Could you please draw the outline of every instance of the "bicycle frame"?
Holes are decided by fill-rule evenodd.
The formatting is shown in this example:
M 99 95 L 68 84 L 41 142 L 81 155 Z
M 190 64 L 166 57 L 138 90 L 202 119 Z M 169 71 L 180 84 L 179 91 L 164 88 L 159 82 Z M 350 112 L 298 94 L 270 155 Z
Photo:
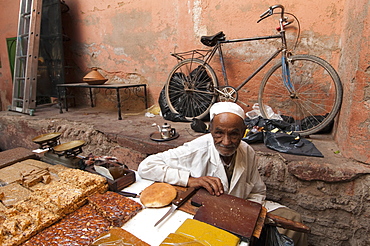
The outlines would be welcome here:
M 275 39 L 281 39 L 281 47 L 278 48 L 276 52 L 275 52 L 238 86 L 234 90 L 239 91 L 243 87 L 264 68 L 268 64 L 274 59 L 282 52 L 282 56 L 283 72 L 284 75 L 283 80 L 284 84 L 290 93 L 294 93 L 294 89 L 290 81 L 290 77 L 289 68 L 287 62 L 287 46 L 285 32 L 285 27 L 283 23 L 284 20 L 283 17 L 279 20 L 280 26 L 280 30 L 278 35 L 262 36 L 248 38 L 234 39 L 218 41 L 215 47 L 211 51 L 204 61 L 204 63 L 209 63 L 212 59 L 216 52 L 218 51 L 223 76 L 224 80 L 225 86 L 229 86 L 226 68 L 222 51 L 222 44 L 231 43 L 246 42 L 262 40 Z
M 294 18 L 293 21 L 284 16 L 284 7 L 280 5 L 272 6 L 260 16 L 259 22 L 275 14 L 280 14 L 278 34 L 274 35 L 225 40 L 224 32 L 220 32 L 212 36 L 202 36 L 201 41 L 205 46 L 212 47 L 206 50 L 194 50 L 171 54 L 180 61 L 171 71 L 166 82 L 165 91 L 166 100 L 172 113 L 183 115 L 189 121 L 194 118 L 202 119 L 207 116 L 211 107 L 216 100 L 238 102 L 238 91 L 260 72 L 267 69 L 269 63 L 281 54 L 280 59 L 266 71 L 260 83 L 257 101 L 261 106 L 261 115 L 266 118 L 275 117 L 263 106 L 270 106 L 278 116 L 282 115 L 294 131 L 299 131 L 303 134 L 308 135 L 323 129 L 333 120 L 341 105 L 342 89 L 340 78 L 334 68 L 326 61 L 318 57 L 306 54 L 298 55 L 293 55 L 287 46 L 285 28 L 294 21 L 298 21 L 298 29 L 295 46 L 297 46 L 300 28 L 299 21 L 293 14 L 286 13 Z M 269 52 L 263 60 L 256 69 L 252 68 L 250 75 L 234 87 L 229 85 L 226 67 L 222 49 L 224 44 L 256 41 L 278 39 L 282 42 L 277 46 L 277 51 Z M 219 81 L 215 72 L 210 63 L 218 51 L 224 82 Z M 276 8 L 282 9 L 280 13 L 273 13 Z
M 219 41 L 204 61 L 204 63 L 209 63 L 212 59 L 214 55 L 218 52 L 223 76 L 225 85 L 229 86 L 226 68 L 222 51 L 222 44 L 229 43 L 248 42 L 253 41 L 273 39 L 282 39 L 282 46 L 280 47 L 265 61 L 250 75 L 240 84 L 234 90 L 239 91 L 243 87 L 256 75 L 269 63 L 274 59 L 283 51 L 282 57 L 286 57 L 286 47 L 285 30 L 281 30 L 279 35 L 275 35 L 255 37 L 238 39 L 234 39 Z M 287 63 L 282 63 L 285 64 Z M 288 75 L 289 78 L 289 74 Z

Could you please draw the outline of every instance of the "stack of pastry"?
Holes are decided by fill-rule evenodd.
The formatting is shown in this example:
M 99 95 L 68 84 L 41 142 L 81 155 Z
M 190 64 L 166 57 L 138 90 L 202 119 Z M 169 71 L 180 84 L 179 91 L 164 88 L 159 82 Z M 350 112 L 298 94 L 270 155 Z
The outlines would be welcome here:
M 34 160 L 26 160 L 0 170 L 0 178 L 3 184 L 8 184 L 0 188 L 0 245 L 18 245 L 37 233 L 75 210 L 81 206 L 87 201 L 87 197 L 96 193 L 102 193 L 106 191 L 108 187 L 105 178 L 99 175 L 88 173 L 82 170 L 72 169 L 57 165 L 55 166 Z
M 86 205 L 81 208 L 70 214 L 61 220 L 37 234 L 23 244 L 25 246 L 32 246 L 36 245 L 41 246 L 57 245 L 61 246 L 63 245 L 67 246 L 74 245 L 89 245 L 92 241 L 96 237 L 108 229 L 110 225 L 109 221 L 102 216 L 90 205 Z
M 141 205 L 133 200 L 125 197 L 114 192 L 108 191 L 103 194 L 96 194 L 88 198 L 90 204 L 102 215 L 110 221 L 113 226 L 120 227 L 135 215 L 142 209 Z
M 102 233 L 107 231 L 111 226 L 122 225 L 129 219 L 135 215 L 142 209 L 141 205 L 133 200 L 113 192 L 109 191 L 103 194 L 95 194 L 88 198 L 89 203 L 81 208 L 70 214 L 58 222 L 42 231 L 24 243 L 25 246 L 38 245 L 42 246 L 53 245 L 89 245 Z M 118 236 L 124 235 L 126 240 L 141 241 L 133 235 L 127 232 L 120 232 Z M 123 244 L 127 246 L 131 244 Z

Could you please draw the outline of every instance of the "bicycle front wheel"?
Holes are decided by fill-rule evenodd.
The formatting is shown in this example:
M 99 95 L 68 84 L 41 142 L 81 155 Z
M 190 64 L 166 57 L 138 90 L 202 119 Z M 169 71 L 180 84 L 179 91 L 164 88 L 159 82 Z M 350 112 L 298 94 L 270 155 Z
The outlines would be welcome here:
M 290 83 L 283 83 L 283 76 L 282 61 L 271 68 L 265 76 L 260 86 L 258 102 L 259 103 L 261 112 L 264 118 L 273 118 L 280 115 L 283 120 L 291 124 L 291 130 L 298 132 L 300 135 L 305 136 L 316 133 L 323 129 L 331 123 L 338 112 L 341 106 L 343 90 L 340 79 L 334 68 L 329 63 L 318 57 L 309 55 L 298 55 L 290 57 L 287 63 L 290 74 Z
M 201 119 L 207 116 L 210 108 L 217 98 L 217 94 L 214 88 L 218 86 L 217 78 L 213 69 L 206 63 L 199 59 L 185 59 L 175 66 L 170 73 L 165 86 L 165 94 L 167 103 L 172 113 L 180 114 L 190 121 L 194 118 Z

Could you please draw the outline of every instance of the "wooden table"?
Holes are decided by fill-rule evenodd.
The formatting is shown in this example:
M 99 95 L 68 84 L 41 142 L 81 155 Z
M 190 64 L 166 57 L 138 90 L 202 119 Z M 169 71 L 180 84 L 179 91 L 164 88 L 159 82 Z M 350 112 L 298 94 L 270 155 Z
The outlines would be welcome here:
M 170 206 L 166 206 L 161 208 L 145 208 L 121 227 L 147 243 L 153 246 L 158 246 L 170 233 L 174 233 L 179 226 L 181 226 L 184 221 L 189 218 L 192 219 L 195 213 L 198 208 L 189 209 L 191 205 L 189 199 L 188 202 L 189 208 L 183 210 L 182 207 L 178 209 L 157 226 L 154 226 L 157 221 L 169 210 Z M 122 190 L 131 193 L 139 194 L 147 187 L 154 183 L 154 181 L 143 179 L 135 171 L 136 177 L 136 182 L 125 188 Z M 241 241 L 238 246 L 249 246 L 249 242 Z M 185 188 L 176 186 L 175 188 L 179 191 L 187 189 Z M 140 198 L 130 198 L 136 201 L 140 203 Z
M 88 88 L 89 90 L 90 99 L 91 103 L 91 107 L 94 107 L 92 88 L 112 89 L 116 90 L 117 105 L 118 113 L 118 120 L 122 120 L 121 112 L 121 108 L 120 89 L 124 89 L 137 88 L 143 87 L 144 92 L 145 108 L 147 108 L 148 107 L 147 102 L 147 97 L 146 84 L 110 84 L 94 85 L 90 85 L 86 83 L 71 83 L 67 84 L 58 84 L 57 86 L 59 105 L 60 113 L 63 113 L 62 107 L 62 96 L 64 99 L 65 110 L 68 111 L 67 96 L 67 88 Z

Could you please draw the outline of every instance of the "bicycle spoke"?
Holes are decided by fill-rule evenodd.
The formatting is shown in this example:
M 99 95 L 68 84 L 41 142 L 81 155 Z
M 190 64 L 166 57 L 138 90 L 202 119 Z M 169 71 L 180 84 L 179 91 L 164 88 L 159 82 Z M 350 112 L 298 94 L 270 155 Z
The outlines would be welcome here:
M 290 75 L 290 79 L 293 90 L 290 94 L 282 81 L 282 75 L 281 64 L 275 65 L 266 75 L 260 89 L 259 96 L 259 103 L 270 106 L 274 112 L 279 114 L 286 120 L 292 124 L 292 128 L 302 133 L 303 135 L 315 132 L 321 129 L 330 122 L 338 111 L 341 100 L 341 86 L 340 81 L 334 69 L 320 58 L 304 55 L 292 57 L 292 61 L 289 65 Z
M 182 114 L 189 120 L 195 117 L 203 118 L 208 113 L 210 106 L 216 101 L 216 95 L 214 92 L 214 88 L 217 83 L 217 79 L 212 69 L 208 65 L 203 63 L 203 61 L 195 59 L 185 60 L 177 65 L 170 74 L 171 77 L 167 83 L 166 90 L 166 94 L 168 105 L 172 112 Z

